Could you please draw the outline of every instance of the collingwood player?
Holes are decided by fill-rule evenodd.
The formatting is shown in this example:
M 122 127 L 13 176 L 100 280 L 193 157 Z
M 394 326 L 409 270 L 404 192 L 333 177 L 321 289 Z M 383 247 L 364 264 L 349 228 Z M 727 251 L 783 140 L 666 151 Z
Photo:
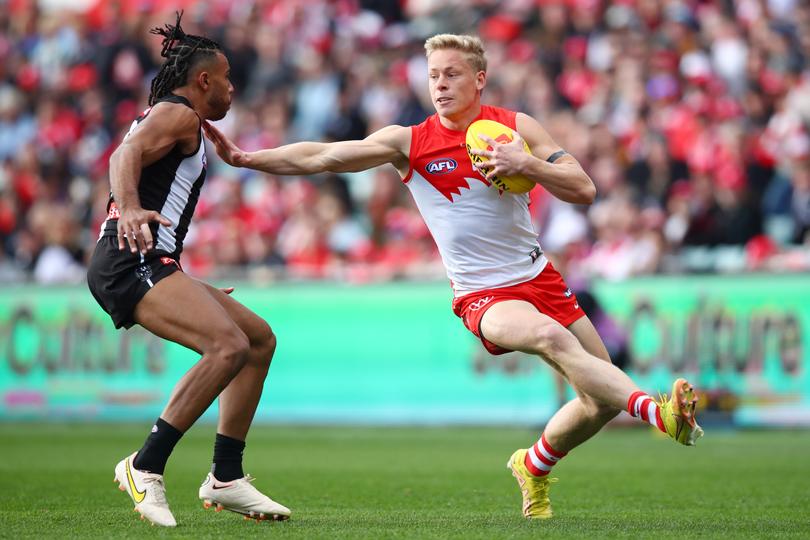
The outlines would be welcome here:
M 115 468 L 115 480 L 129 494 L 142 517 L 161 526 L 177 525 L 168 505 L 163 476 L 165 465 L 176 443 L 214 400 L 219 397 L 219 414 L 212 469 L 198 492 L 206 507 L 216 506 L 257 519 L 286 519 L 291 511 L 258 491 L 241 469 L 246 437 L 262 392 L 277 340 L 266 322 L 229 296 L 229 290 L 224 291 L 185 275 L 180 264 L 183 242 L 206 176 L 206 158 L 201 126 L 203 121 L 222 119 L 230 108 L 233 87 L 229 79 L 229 63 L 219 44 L 207 38 L 183 33 L 179 13 L 175 24 L 151 30 L 163 38 L 162 56 L 166 59 L 151 85 L 149 108 L 140 115 L 110 159 L 111 192 L 107 214 L 88 272 L 88 285 L 94 297 L 111 318 L 117 329 L 137 324 L 160 337 L 180 344 L 202 355 L 195 365 L 180 379 L 141 449 L 122 459 Z

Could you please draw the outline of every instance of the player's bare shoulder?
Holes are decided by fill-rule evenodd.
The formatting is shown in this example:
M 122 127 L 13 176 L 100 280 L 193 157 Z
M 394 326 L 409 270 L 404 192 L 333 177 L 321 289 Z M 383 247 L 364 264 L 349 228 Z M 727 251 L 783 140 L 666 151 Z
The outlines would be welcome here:
M 198 146 L 201 124 L 200 117 L 192 108 L 182 103 L 163 101 L 153 106 L 142 123 L 142 127 L 149 132 L 159 132 L 171 135 L 180 145 L 184 153 L 188 153 Z
M 159 102 L 149 109 L 136 128 L 130 132 L 121 145 L 136 149 L 141 156 L 143 166 L 148 165 L 167 154 L 171 149 L 176 147 L 184 154 L 192 153 L 198 148 L 201 141 L 201 123 L 199 117 L 193 109 L 181 103 Z

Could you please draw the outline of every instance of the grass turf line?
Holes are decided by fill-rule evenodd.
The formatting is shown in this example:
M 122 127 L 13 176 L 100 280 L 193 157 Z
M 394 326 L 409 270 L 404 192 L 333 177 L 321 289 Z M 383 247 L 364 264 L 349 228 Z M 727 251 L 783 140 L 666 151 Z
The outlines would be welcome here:
M 166 470 L 167 495 L 179 526 L 173 530 L 148 526 L 132 510 L 132 503 L 112 482 L 114 463 L 139 447 L 149 430 L 147 425 L 61 425 L 0 423 L 0 538 L 194 538 L 251 537 L 294 538 L 608 538 L 699 537 L 769 538 L 810 537 L 810 459 L 810 432 L 708 432 L 697 448 L 683 448 L 660 437 L 651 429 L 606 431 L 567 456 L 553 471 L 560 480 L 550 492 L 556 516 L 551 521 L 529 522 L 520 516 L 520 493 L 504 463 L 515 448 L 529 446 L 539 433 L 523 429 L 485 428 L 426 428 L 256 427 L 250 435 L 245 456 L 245 470 L 258 478 L 255 485 L 294 511 L 290 522 L 256 523 L 227 512 L 204 511 L 196 491 L 209 468 L 215 429 L 210 425 L 195 426 L 180 442 Z

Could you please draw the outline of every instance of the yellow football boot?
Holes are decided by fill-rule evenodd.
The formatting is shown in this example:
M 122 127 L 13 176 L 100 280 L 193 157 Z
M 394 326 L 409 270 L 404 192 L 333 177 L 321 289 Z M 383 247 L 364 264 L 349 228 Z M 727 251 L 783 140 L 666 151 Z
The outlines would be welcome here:
M 506 467 L 511 470 L 518 483 L 522 493 L 523 501 L 522 512 L 525 517 L 531 519 L 547 519 L 552 517 L 553 513 L 548 495 L 551 482 L 557 482 L 557 478 L 550 478 L 546 475 L 541 477 L 536 477 L 529 472 L 524 464 L 528 449 L 519 449 L 513 453 Z
M 666 393 L 662 396 L 656 402 L 660 409 L 661 418 L 664 424 L 667 434 L 679 443 L 689 446 L 694 446 L 697 439 L 703 436 L 704 431 L 697 423 L 695 417 L 695 409 L 698 398 L 692 386 L 684 378 L 679 378 L 673 384 L 671 398 L 667 399 Z

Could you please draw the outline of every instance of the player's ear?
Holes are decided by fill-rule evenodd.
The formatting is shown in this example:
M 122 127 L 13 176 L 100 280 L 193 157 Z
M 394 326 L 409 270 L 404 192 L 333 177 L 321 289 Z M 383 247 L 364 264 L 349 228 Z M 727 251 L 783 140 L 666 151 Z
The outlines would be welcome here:
M 208 89 L 210 85 L 210 75 L 208 72 L 203 70 L 198 73 L 197 77 L 197 81 L 203 91 Z
M 476 75 L 476 87 L 478 91 L 482 91 L 486 84 L 486 72 L 484 71 L 479 71 Z

